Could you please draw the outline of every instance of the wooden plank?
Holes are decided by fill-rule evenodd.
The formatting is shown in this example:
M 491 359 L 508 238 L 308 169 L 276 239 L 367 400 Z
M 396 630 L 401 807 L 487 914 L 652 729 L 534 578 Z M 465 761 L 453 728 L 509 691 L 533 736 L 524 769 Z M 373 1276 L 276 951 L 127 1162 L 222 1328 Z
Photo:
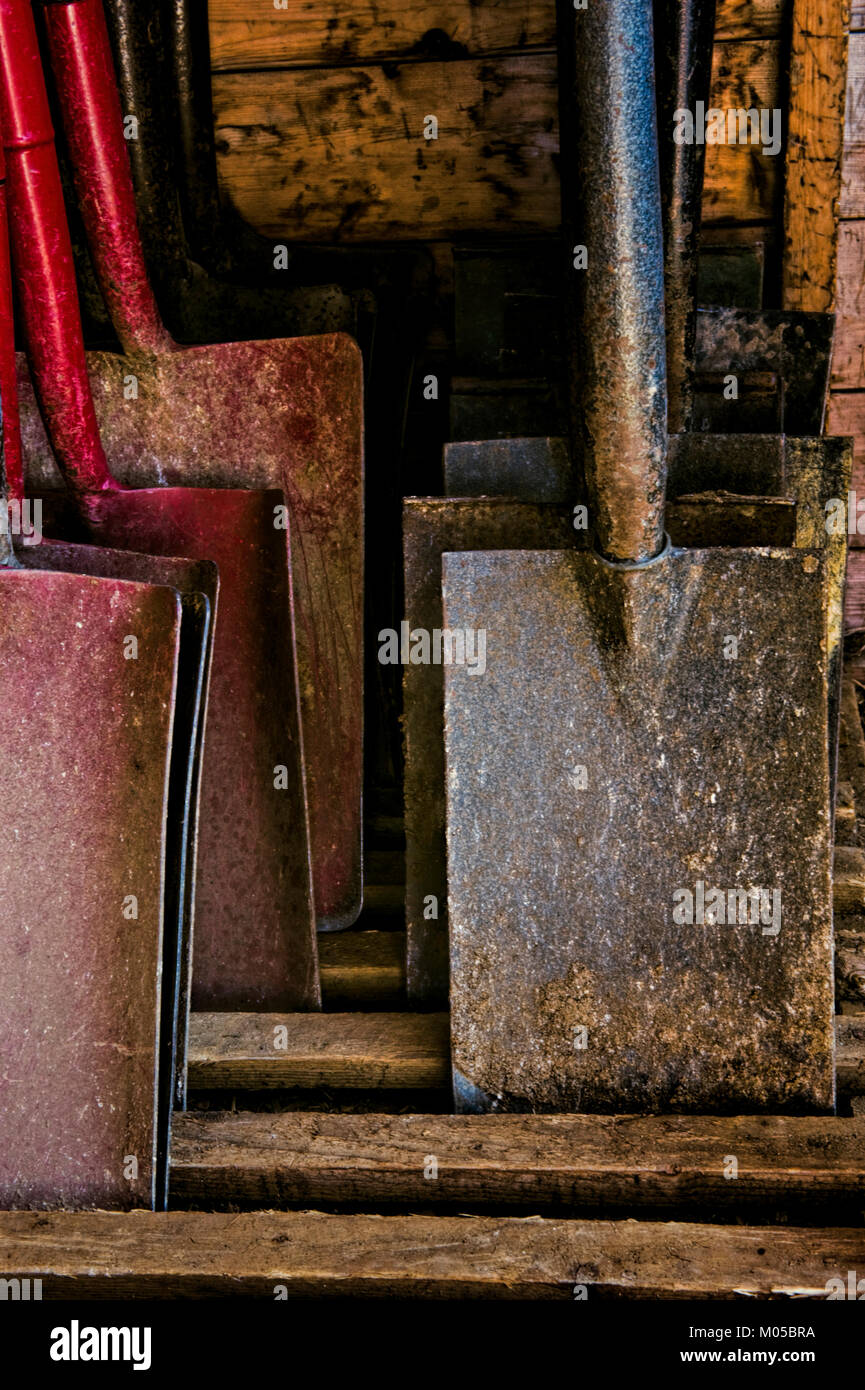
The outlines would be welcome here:
M 833 906 L 835 915 L 865 912 L 865 850 L 851 846 L 836 846 L 834 853 L 833 892 Z
M 319 935 L 319 964 L 322 992 L 326 1005 L 336 1000 L 352 1000 L 361 1003 L 373 1000 L 379 1003 L 394 1003 L 405 998 L 406 972 L 405 932 L 349 931 Z
M 56 1213 L 4 1212 L 0 1214 L 0 1265 L 6 1277 L 43 1279 L 43 1299 L 240 1296 L 274 1298 L 282 1285 L 287 1296 L 465 1297 L 574 1300 L 576 1285 L 585 1285 L 588 1297 L 826 1298 L 828 1280 L 865 1264 L 865 1229 L 719 1226 L 687 1222 L 583 1221 L 528 1218 L 332 1215 L 311 1212 L 230 1214 L 210 1213 Z
M 223 191 L 241 217 L 265 236 L 346 241 L 395 238 L 447 239 L 470 232 L 506 229 L 510 233 L 549 232 L 560 225 L 555 55 L 533 54 L 485 61 L 437 62 L 329 69 L 215 74 L 213 87 L 219 175 Z M 754 145 L 711 145 L 708 150 L 704 211 L 706 221 L 770 221 L 774 213 L 782 156 L 766 156 Z M 719 44 L 715 56 L 714 103 L 720 107 L 779 107 L 779 40 Z M 423 139 L 424 117 L 435 114 L 439 122 L 438 140 Z
M 838 244 L 838 301 L 831 378 L 833 390 L 859 391 L 865 388 L 865 221 L 849 220 L 840 222 Z
M 784 250 L 782 268 L 782 307 L 793 310 L 829 312 L 834 308 L 838 206 L 840 193 L 847 58 L 847 0 L 794 0 L 793 7 L 784 205 Z
M 848 59 L 840 213 L 843 218 L 865 216 L 865 31 L 849 34 Z
M 865 1189 L 865 1120 L 771 1117 L 766 1118 L 500 1115 L 469 1116 L 230 1113 L 204 1114 L 189 1112 L 174 1119 L 171 1202 L 219 1205 L 234 1201 L 265 1207 L 303 1202 L 436 1205 L 445 1203 L 651 1207 L 837 1202 L 860 1199 Z M 730 1178 L 730 1155 L 737 1159 L 737 1177 Z
M 853 805 L 857 820 L 862 822 L 862 829 L 865 830 L 865 733 L 860 715 L 856 687 L 852 679 L 845 675 L 842 686 L 839 764 L 843 758 L 845 771 L 851 782 Z
M 284 8 L 277 8 L 272 0 L 210 0 L 209 13 L 211 60 L 214 71 L 238 71 L 286 67 L 336 66 L 395 58 L 492 55 L 555 45 L 555 0 L 420 0 L 409 6 L 402 0 L 285 0 Z M 717 39 L 779 37 L 784 30 L 785 0 L 720 0 L 716 24 Z
M 837 1053 L 837 1086 L 839 1095 L 843 1100 L 848 1101 L 865 1096 L 865 1013 L 841 1016 L 836 1019 Z
M 313 1014 L 193 1013 L 190 1025 L 189 1082 L 190 1089 L 345 1088 L 396 1088 L 429 1089 L 450 1085 L 448 1019 L 445 1014 L 371 1013 Z
M 350 1089 L 438 1089 L 450 1086 L 449 1032 L 447 1014 L 371 1013 L 280 1015 L 252 1014 L 192 1014 L 190 1026 L 189 1087 L 194 1090 L 235 1089 L 245 1090 L 332 1087 Z M 865 1042 L 838 1051 L 838 1084 L 843 1094 L 865 1094 Z M 284 1026 L 284 1035 L 274 1031 Z

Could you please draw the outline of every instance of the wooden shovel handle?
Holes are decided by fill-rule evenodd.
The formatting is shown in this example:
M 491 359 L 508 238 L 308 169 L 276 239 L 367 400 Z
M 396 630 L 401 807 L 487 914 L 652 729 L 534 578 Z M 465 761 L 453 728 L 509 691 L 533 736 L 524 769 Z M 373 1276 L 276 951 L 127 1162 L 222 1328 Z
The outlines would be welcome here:
M 99 435 L 86 365 L 73 260 L 40 55 L 30 0 L 0 0 L 0 117 L 6 154 L 10 235 L 24 329 L 33 380 L 49 439 L 68 486 L 80 501 L 89 494 L 118 488 L 109 471 Z
M 50 59 L 80 207 L 100 287 L 116 332 L 125 352 L 166 352 L 175 346 L 162 321 L 151 287 L 141 244 L 124 125 L 102 0 L 44 0 Z

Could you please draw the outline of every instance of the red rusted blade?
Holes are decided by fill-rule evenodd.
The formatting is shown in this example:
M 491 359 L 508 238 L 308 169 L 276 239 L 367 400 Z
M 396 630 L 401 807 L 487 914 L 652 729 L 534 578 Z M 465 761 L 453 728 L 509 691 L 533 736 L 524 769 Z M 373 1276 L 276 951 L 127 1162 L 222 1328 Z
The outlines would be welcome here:
M 128 1207 L 153 1204 L 157 1058 L 168 776 L 180 628 L 179 596 L 168 588 L 54 573 L 4 570 L 0 573 L 0 883 L 5 929 L 0 935 L 0 969 L 4 994 L 0 1030 L 0 1206 Z M 138 640 L 137 658 L 127 659 L 132 635 Z
M 135 550 L 213 560 L 220 573 L 219 608 L 214 637 L 207 729 L 202 767 L 193 985 L 193 1008 L 303 1010 L 320 1004 L 305 804 L 290 584 L 288 531 L 276 527 L 284 518 L 285 502 L 281 492 L 157 488 L 97 495 L 89 503 L 92 531 L 105 544 Z
M 190 348 L 153 357 L 88 352 L 88 366 L 102 440 L 113 475 L 135 487 L 281 488 L 291 513 L 292 573 L 316 908 L 319 927 L 335 929 L 352 924 L 361 906 L 361 877 L 363 542 L 362 363 L 358 348 L 345 334 L 319 337 Z M 30 488 L 35 492 L 60 485 L 23 359 L 19 359 L 23 443 Z
M 157 1146 L 157 1207 L 166 1207 L 172 1109 L 185 1107 L 186 1088 L 188 1019 L 190 998 L 200 770 L 207 705 L 213 625 L 217 610 L 218 574 L 213 563 L 139 554 L 94 546 L 47 542 L 18 546 L 17 559 L 23 568 L 166 586 L 178 591 L 182 608 L 167 815 Z

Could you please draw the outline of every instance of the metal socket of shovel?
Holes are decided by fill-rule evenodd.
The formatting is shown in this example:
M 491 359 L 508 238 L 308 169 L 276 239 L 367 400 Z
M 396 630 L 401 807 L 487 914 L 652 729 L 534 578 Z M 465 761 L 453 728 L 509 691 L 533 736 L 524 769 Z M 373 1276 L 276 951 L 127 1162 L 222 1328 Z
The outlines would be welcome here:
M 28 518 L 24 503 L 15 362 L 11 274 L 6 213 L 5 170 L 0 139 L 0 341 L 0 398 L 3 404 L 3 515 L 10 517 L 5 536 L 7 569 L 52 571 L 87 576 L 98 585 L 108 579 L 173 589 L 180 601 L 180 625 L 169 748 L 158 746 L 150 752 L 169 769 L 162 846 L 164 872 L 160 971 L 154 984 L 159 1002 L 159 1042 L 155 1128 L 145 1152 L 155 1151 L 155 1178 L 152 1158 L 141 1173 L 143 1193 L 149 1189 L 159 1207 L 166 1206 L 172 1110 L 185 1103 L 188 1002 L 192 931 L 199 772 L 209 672 L 211 619 L 215 611 L 218 580 L 215 567 L 209 563 L 147 556 L 92 547 L 41 541 L 37 517 Z M 78 1171 L 74 1182 L 93 1199 L 99 1175 L 112 1167 L 104 1154 L 96 1169 Z M 146 985 L 135 993 L 147 1028 L 156 1008 L 153 991 Z M 80 1018 L 73 1016 L 67 1024 L 76 1040 L 75 1066 L 93 1039 L 81 1033 Z M 46 825 L 43 850 L 52 865 L 64 862 L 51 830 L 53 819 Z M 124 1094 L 111 1096 L 119 1136 L 128 1114 Z M 42 1158 L 19 1151 L 20 1169 L 25 1176 L 40 1169 Z M 130 632 L 124 645 L 124 659 L 137 660 L 137 635 Z M 65 1132 L 68 1116 L 63 1106 L 52 1115 L 55 1133 Z M 93 930 L 108 930 L 111 957 L 118 927 L 110 918 Z M 41 1063 L 33 1055 L 32 1081 L 42 1089 Z M 94 896 L 79 905 L 85 917 L 98 911 Z M 62 1049 L 55 1047 L 55 1064 L 63 1082 Z M 45 1039 L 36 1029 L 29 1040 L 38 1051 Z M 94 991 L 110 988 L 110 980 L 91 980 Z M 96 1020 L 97 1038 L 103 1038 L 105 1017 Z M 61 1182 L 66 1200 L 73 1200 L 75 1190 Z M 15 529 L 25 538 L 13 549 Z M 152 853 L 151 845 L 141 847 L 146 860 Z M 102 1206 L 113 1200 L 109 1185 Z M 52 966 L 44 961 L 40 968 L 51 974 Z M 42 1190 L 42 1201 L 50 1196 L 49 1188 Z M 106 770 L 100 767 L 96 776 L 105 778 Z M 70 813 L 64 803 L 61 820 Z M 120 1138 L 126 1153 L 130 1143 Z M 23 1139 L 19 1130 L 12 1143 Z M 150 943 L 157 955 L 161 946 Z
M 294 662 L 287 617 L 276 619 L 279 606 L 294 603 L 316 915 L 320 930 L 350 926 L 361 910 L 361 840 L 363 652 L 363 426 L 362 361 L 356 344 L 345 335 L 229 343 L 183 349 L 171 340 L 161 323 L 141 253 L 127 153 L 101 0 L 69 0 L 46 10 L 48 44 L 81 207 L 96 270 L 124 355 L 94 352 L 87 357 L 98 422 L 112 472 L 127 485 L 207 489 L 216 509 L 221 489 L 278 489 L 285 494 L 291 521 L 291 577 L 275 583 L 267 575 L 261 592 L 239 598 L 256 617 L 259 651 L 246 638 L 243 659 L 264 690 L 273 664 Z M 244 847 L 245 867 L 236 862 L 200 883 L 199 908 L 204 933 L 210 920 L 241 943 L 271 914 L 265 890 L 270 874 L 249 840 Z M 210 794 L 216 774 L 205 769 L 203 827 L 236 824 L 239 831 L 252 820 L 244 804 L 253 796 L 257 778 L 247 758 Z M 291 990 L 280 1005 L 270 985 L 225 997 L 218 982 L 200 977 L 198 1007 L 252 1007 L 255 994 L 269 1007 L 310 1007 L 312 989 Z M 21 382 L 25 453 L 31 485 L 45 484 L 51 455 L 28 407 L 33 395 Z M 247 568 L 253 548 L 252 537 L 238 543 L 234 562 L 221 555 L 223 632 L 233 611 L 231 567 Z M 213 746 L 213 764 L 227 769 L 239 744 L 232 720 Z M 293 740 L 294 714 L 271 697 L 264 720 Z M 220 665 L 218 648 L 214 671 L 214 706 L 220 709 Z M 259 832 L 255 839 L 270 857 L 273 842 Z M 217 863 L 203 841 L 202 859 Z
M 27 0 L 1 0 L 0 11 L 5 103 L 9 119 L 11 225 L 15 258 L 21 278 L 21 307 L 33 378 L 58 462 L 76 494 L 91 536 L 121 548 L 216 562 L 220 575 L 220 613 L 214 636 L 210 698 L 202 773 L 193 1002 L 195 1007 L 287 1009 L 317 1007 L 320 1003 L 292 621 L 291 590 L 284 498 L 280 492 L 182 488 L 124 489 L 109 472 L 96 424 L 83 349 L 69 242 L 32 14 Z
M 665 541 L 666 403 L 662 244 L 653 81 L 651 6 L 646 0 L 614 0 L 560 17 L 565 62 L 575 73 L 562 132 L 581 137 L 563 156 L 563 169 L 578 167 L 581 221 L 577 239 L 588 246 L 588 268 L 576 278 L 575 426 L 586 463 L 596 551 L 449 553 L 442 562 L 446 627 L 486 632 L 486 672 L 445 666 L 445 694 L 452 1047 L 456 1104 L 459 1110 L 826 1110 L 834 1101 L 829 789 L 822 556 L 815 551 L 776 547 L 687 551 Z

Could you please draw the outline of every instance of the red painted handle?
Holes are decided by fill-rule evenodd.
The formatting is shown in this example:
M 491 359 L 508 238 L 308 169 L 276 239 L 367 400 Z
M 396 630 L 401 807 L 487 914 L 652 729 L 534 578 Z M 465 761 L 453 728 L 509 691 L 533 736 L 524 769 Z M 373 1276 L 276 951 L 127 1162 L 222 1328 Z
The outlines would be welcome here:
M 67 484 L 78 497 L 118 487 L 110 475 L 99 435 L 86 366 L 72 253 L 37 38 L 29 0 L 0 0 L 0 115 L 7 158 L 7 182 L 10 232 L 23 322 L 33 380 L 48 435 Z
M 6 169 L 2 146 L 0 138 L 0 410 L 2 416 L 3 463 L 5 478 L 5 491 L 0 504 L 23 501 L 23 467 L 15 353 L 13 297 L 7 214 Z
M 101 0 L 55 0 L 45 6 L 49 52 L 82 216 L 100 285 L 115 330 L 125 351 L 169 352 L 175 345 L 162 323 L 148 277 L 139 235 L 133 187 L 110 43 Z

